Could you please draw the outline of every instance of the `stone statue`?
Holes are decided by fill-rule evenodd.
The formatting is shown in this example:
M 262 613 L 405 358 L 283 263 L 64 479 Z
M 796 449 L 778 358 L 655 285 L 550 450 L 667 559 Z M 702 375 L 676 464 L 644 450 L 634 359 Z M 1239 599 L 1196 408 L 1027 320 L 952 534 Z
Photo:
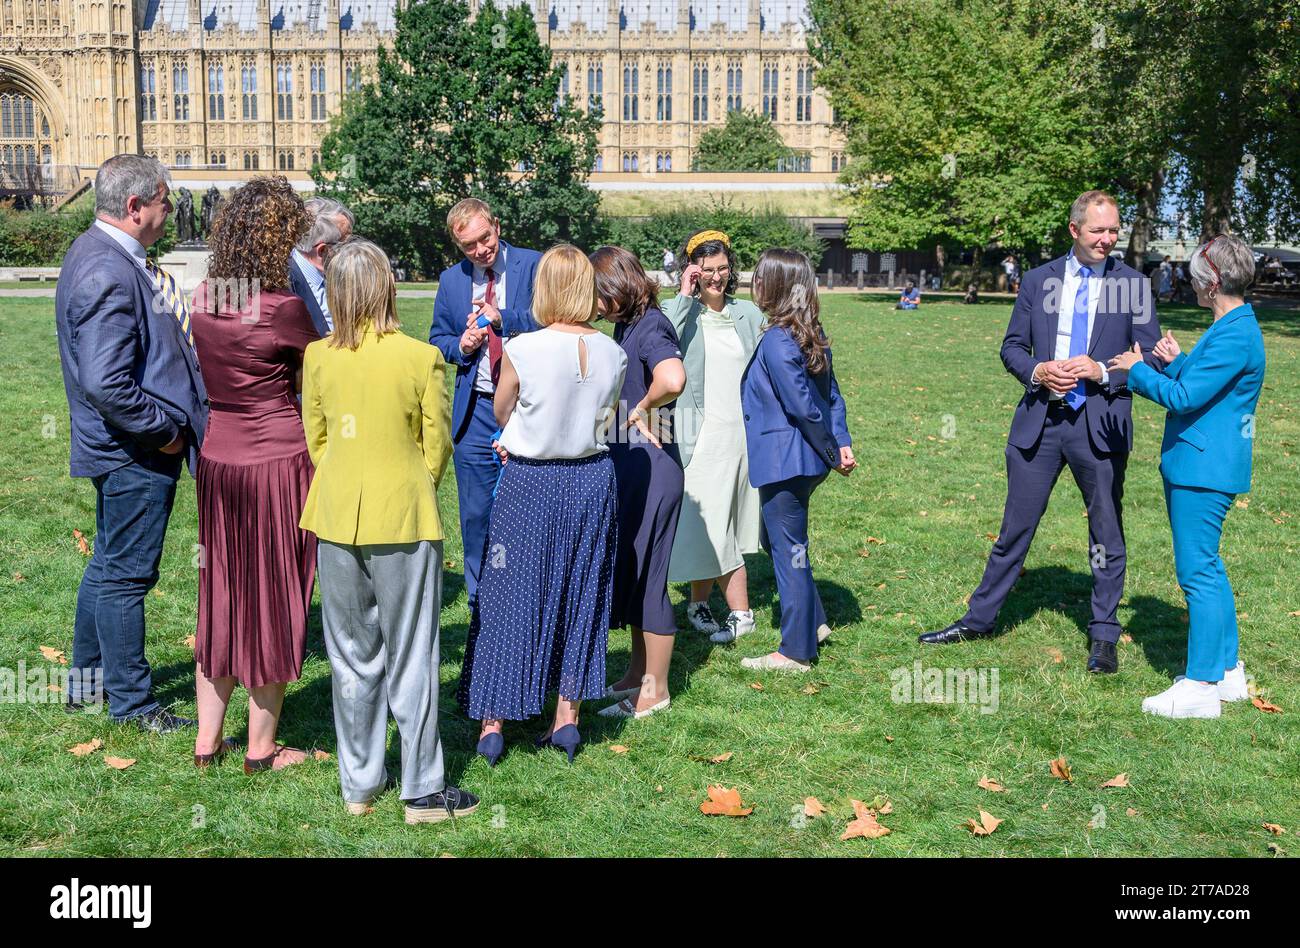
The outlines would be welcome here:
M 196 242 L 193 201 L 191 193 L 188 189 L 181 188 L 176 192 L 177 196 L 175 206 L 177 242 L 181 244 L 191 244 Z
M 201 228 L 200 235 L 204 241 L 210 238 L 212 231 L 212 225 L 215 219 L 221 200 L 220 194 L 215 185 L 210 187 L 204 195 L 201 206 Z

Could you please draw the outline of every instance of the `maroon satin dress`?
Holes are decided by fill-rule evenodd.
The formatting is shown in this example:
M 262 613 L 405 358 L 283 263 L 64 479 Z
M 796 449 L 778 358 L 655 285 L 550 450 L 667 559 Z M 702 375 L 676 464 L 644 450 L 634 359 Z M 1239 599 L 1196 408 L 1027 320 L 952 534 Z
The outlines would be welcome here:
M 304 661 L 308 611 L 316 567 L 316 537 L 297 526 L 313 474 L 294 385 L 306 345 L 319 338 L 303 301 L 286 291 L 264 289 L 238 311 L 210 299 L 206 281 L 195 291 L 191 314 L 196 350 L 210 402 L 210 415 L 196 475 L 200 556 L 196 659 L 207 678 L 234 677 L 246 688 L 299 679 Z

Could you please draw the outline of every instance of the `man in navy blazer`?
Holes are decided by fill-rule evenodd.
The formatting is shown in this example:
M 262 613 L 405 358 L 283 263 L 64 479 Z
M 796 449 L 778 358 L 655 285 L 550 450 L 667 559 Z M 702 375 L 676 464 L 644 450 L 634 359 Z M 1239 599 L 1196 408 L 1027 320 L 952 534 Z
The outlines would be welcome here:
M 291 291 L 304 302 L 318 334 L 323 338 L 332 332 L 332 322 L 325 290 L 325 258 L 330 249 L 350 236 L 356 221 L 352 213 L 341 203 L 323 198 L 310 198 L 304 205 L 311 218 L 311 224 L 292 251 L 288 269 Z
M 184 456 L 193 472 L 207 423 L 208 403 L 194 348 L 183 292 L 168 275 L 146 259 L 145 250 L 163 234 L 171 208 L 168 173 L 155 158 L 119 154 L 100 166 L 95 180 L 96 222 L 75 240 L 64 259 L 56 292 L 56 325 L 71 426 L 70 474 L 91 479 L 97 494 L 94 548 L 78 591 L 67 708 L 98 705 L 105 696 L 85 683 L 102 681 L 113 720 L 134 720 L 146 730 L 164 734 L 195 723 L 170 714 L 153 699 L 150 665 L 145 657 L 144 597 L 157 581 L 165 533 Z
M 1003 365 L 1025 388 L 1014 414 L 1006 448 L 1008 491 L 1003 521 L 979 587 L 971 596 L 965 617 L 948 627 L 919 636 L 922 643 L 945 644 L 993 634 L 998 614 L 1016 580 L 1061 469 L 1068 466 L 1085 499 L 1089 531 L 1088 559 L 1093 577 L 1088 671 L 1106 674 L 1117 670 L 1116 644 L 1121 633 L 1116 612 L 1123 590 L 1126 562 L 1121 503 L 1125 470 L 1134 435 L 1126 371 L 1107 371 L 1104 364 L 1137 341 L 1152 362 L 1154 346 L 1161 335 L 1147 278 L 1109 255 L 1118 238 L 1119 216 L 1115 200 L 1103 191 L 1088 191 L 1075 200 L 1068 223 L 1074 244 L 1069 254 L 1030 271 L 1024 277 L 1001 350 Z
M 484 201 L 467 197 L 449 211 L 446 227 L 466 259 L 440 274 L 429 341 L 441 351 L 448 364 L 456 367 L 452 413 L 453 459 L 456 474 L 467 593 L 471 609 L 475 601 L 499 463 L 493 445 L 498 428 L 492 407 L 503 340 L 540 328 L 532 316 L 533 283 L 540 253 L 510 245 L 500 239 L 500 224 Z

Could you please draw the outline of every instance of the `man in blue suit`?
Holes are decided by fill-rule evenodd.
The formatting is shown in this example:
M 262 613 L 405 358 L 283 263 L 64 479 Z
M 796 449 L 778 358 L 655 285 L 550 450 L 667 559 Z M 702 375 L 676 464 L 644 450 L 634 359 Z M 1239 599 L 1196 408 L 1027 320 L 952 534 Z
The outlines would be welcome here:
M 291 291 L 305 303 L 318 334 L 323 338 L 331 333 L 333 326 L 325 290 L 325 276 L 326 256 L 333 247 L 350 236 L 355 224 L 354 215 L 339 202 L 323 198 L 310 198 L 304 205 L 311 218 L 311 224 L 292 251 L 288 269 Z
M 1114 198 L 1102 191 L 1088 191 L 1073 202 L 1068 226 L 1074 243 L 1070 253 L 1028 272 L 1024 277 L 1001 350 L 1003 365 L 1026 389 L 1014 414 L 1006 448 L 1008 491 L 1003 521 L 979 587 L 971 596 L 965 617 L 948 627 L 919 636 L 923 644 L 946 644 L 994 634 L 997 615 L 1014 585 L 1060 472 L 1068 466 L 1086 502 L 1089 532 L 1088 558 L 1093 576 L 1088 670 L 1095 673 L 1117 672 L 1118 605 L 1123 592 L 1126 562 L 1121 503 L 1125 470 L 1133 436 L 1127 371 L 1108 371 L 1103 364 L 1138 341 L 1151 364 L 1160 365 L 1151 351 L 1161 335 L 1147 278 L 1109 255 L 1118 238 L 1119 214 Z
M 208 403 L 196 356 L 185 297 L 170 275 L 147 259 L 145 250 L 163 234 L 171 207 L 168 175 L 157 159 L 119 154 L 100 166 L 95 180 L 96 222 L 74 242 L 64 258 L 56 292 L 56 327 L 71 424 L 70 475 L 91 478 L 97 493 L 95 547 L 80 584 L 76 606 L 72 670 L 66 704 L 70 710 L 102 701 L 103 695 L 87 692 L 83 683 L 102 678 L 113 720 L 134 720 L 146 731 L 168 733 L 195 723 L 162 709 L 152 695 L 151 668 L 145 656 L 144 596 L 157 582 L 163 543 L 184 455 L 193 472 L 206 427 Z
M 466 259 L 440 274 L 429 340 L 456 369 L 452 412 L 453 460 L 457 483 L 467 593 L 471 608 L 475 601 L 499 463 L 492 445 L 498 428 L 492 407 L 504 339 L 540 328 L 531 314 L 534 277 L 541 255 L 536 251 L 514 247 L 500 239 L 500 224 L 484 201 L 467 197 L 449 211 L 446 227 Z

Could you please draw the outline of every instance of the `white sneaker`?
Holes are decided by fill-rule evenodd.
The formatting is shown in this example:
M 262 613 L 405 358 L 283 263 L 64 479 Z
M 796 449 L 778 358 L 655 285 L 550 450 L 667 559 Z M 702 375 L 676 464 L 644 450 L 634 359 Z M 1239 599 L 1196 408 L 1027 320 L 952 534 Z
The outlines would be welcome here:
M 1157 695 L 1143 699 L 1141 711 L 1171 718 L 1220 718 L 1220 703 L 1218 686 L 1182 678 L 1165 691 Z
M 752 631 L 755 627 L 755 622 L 752 610 L 738 611 L 733 610 L 728 616 L 725 626 L 710 636 L 711 641 L 718 643 L 728 643 Z
M 772 670 L 796 672 L 810 672 L 811 664 L 805 664 L 776 653 L 764 655 L 759 657 L 742 659 L 741 663 L 742 667 L 753 670 Z
M 608 685 L 602 695 L 602 699 L 620 699 L 639 694 L 641 689 L 639 685 L 630 688 L 620 689 L 616 688 L 612 685 Z
M 833 632 L 827 624 L 822 624 L 817 631 L 817 640 L 819 645 L 827 640 Z
M 1239 661 L 1235 667 L 1225 671 L 1223 679 L 1217 684 L 1220 701 L 1231 702 L 1248 700 L 1249 694 L 1243 662 Z
M 643 710 L 637 710 L 633 699 L 627 698 L 607 707 L 600 709 L 597 714 L 604 717 L 641 719 L 671 707 L 671 697 L 666 698 L 652 706 Z
M 721 627 L 713 617 L 707 602 L 690 602 L 687 611 L 687 616 L 690 623 L 697 631 L 711 635 L 720 631 Z

